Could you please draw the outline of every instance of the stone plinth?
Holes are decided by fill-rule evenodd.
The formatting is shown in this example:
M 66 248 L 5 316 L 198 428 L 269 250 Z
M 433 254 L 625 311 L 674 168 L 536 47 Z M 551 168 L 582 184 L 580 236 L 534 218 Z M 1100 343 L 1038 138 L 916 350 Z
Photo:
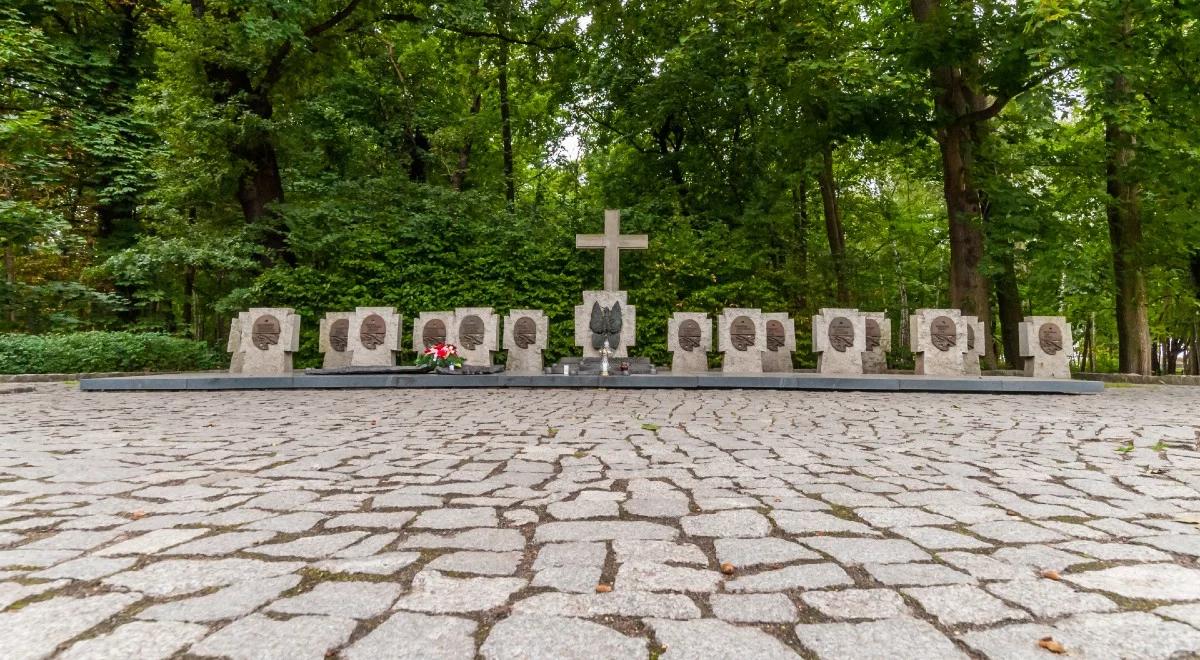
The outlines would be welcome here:
M 413 334 L 413 349 L 419 357 L 426 349 L 438 343 L 447 343 L 457 345 L 455 319 L 455 314 L 451 311 L 421 312 L 414 323 Z
M 892 346 L 892 324 L 884 312 L 862 312 L 865 321 L 866 333 L 866 350 L 862 353 L 863 373 L 872 374 L 879 374 L 886 373 L 888 367 L 886 357 Z
M 231 355 L 229 373 L 242 373 L 245 354 L 241 347 L 242 339 L 242 328 L 247 322 L 249 312 L 242 312 L 236 317 L 230 320 L 230 329 L 227 344 L 227 350 Z
M 1073 350 L 1073 341 L 1071 325 L 1067 323 L 1065 317 L 1057 316 L 1028 316 L 1019 325 L 1019 342 L 1020 354 L 1024 359 L 1024 371 L 1026 376 L 1041 378 L 1054 378 L 1071 379 L 1070 360 Z
M 351 354 L 351 366 L 395 366 L 395 354 L 401 349 L 402 319 L 392 307 L 358 307 L 349 320 L 348 349 Z
M 627 291 L 583 291 L 583 304 L 574 308 L 574 335 L 575 345 L 582 348 L 584 358 L 593 357 L 600 357 L 600 348 L 593 345 L 593 334 L 590 328 L 590 323 L 594 306 L 597 302 L 604 309 L 610 309 L 616 303 L 620 303 L 622 321 L 618 345 L 609 347 L 614 351 L 613 357 L 628 357 L 628 348 L 636 344 L 636 307 L 627 304 Z
M 543 353 L 548 343 L 548 318 L 542 310 L 511 310 L 503 319 L 503 346 L 507 353 L 506 372 L 518 374 L 541 374 L 543 369 Z
M 290 308 L 252 308 L 244 316 L 240 314 L 240 336 L 238 349 L 242 356 L 240 373 L 248 375 L 272 375 L 290 373 L 292 369 L 293 353 L 298 350 L 300 325 L 300 317 Z
M 915 358 L 915 373 L 919 375 L 958 376 L 964 375 L 964 354 L 967 350 L 966 325 L 958 309 L 918 309 L 910 318 L 910 346 Z
M 856 309 L 840 308 L 821 308 L 820 314 L 813 316 L 813 350 L 818 356 L 818 372 L 822 374 L 841 375 L 861 375 L 864 371 L 863 354 L 866 350 L 866 317 Z
M 675 312 L 668 323 L 667 347 L 672 353 L 671 374 L 683 374 L 708 373 L 708 352 L 712 350 L 713 341 L 712 332 L 712 321 L 705 313 Z
M 319 349 L 323 356 L 322 366 L 327 369 L 351 366 L 351 356 L 348 340 L 350 333 L 350 322 L 353 312 L 327 312 L 324 318 L 320 320 L 319 331 Z
M 726 308 L 718 319 L 718 350 L 723 353 L 723 372 L 747 374 L 762 373 L 763 367 L 762 353 L 766 351 L 766 322 L 761 310 L 745 308 Z
M 964 355 L 964 374 L 978 376 L 982 374 L 980 360 L 986 352 L 984 323 L 975 316 L 963 316 L 966 333 L 967 349 Z
M 792 356 L 796 349 L 795 321 L 785 313 L 768 313 L 764 315 L 766 331 L 766 350 L 762 353 L 763 372 L 777 372 L 788 373 L 794 370 Z
M 492 366 L 492 352 L 500 348 L 500 318 L 491 307 L 471 307 L 469 308 L 456 308 L 454 316 L 454 334 L 459 355 L 463 358 L 465 364 L 479 366 Z

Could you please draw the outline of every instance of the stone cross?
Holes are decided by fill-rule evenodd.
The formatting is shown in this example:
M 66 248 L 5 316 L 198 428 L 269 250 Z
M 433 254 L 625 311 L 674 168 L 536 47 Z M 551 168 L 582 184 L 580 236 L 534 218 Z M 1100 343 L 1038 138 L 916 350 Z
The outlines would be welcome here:
M 620 235 L 620 210 L 608 209 L 605 213 L 605 227 L 604 234 L 576 234 L 576 249 L 604 249 L 604 291 L 619 291 L 619 274 L 620 250 L 625 249 L 644 250 L 648 248 L 648 235 Z

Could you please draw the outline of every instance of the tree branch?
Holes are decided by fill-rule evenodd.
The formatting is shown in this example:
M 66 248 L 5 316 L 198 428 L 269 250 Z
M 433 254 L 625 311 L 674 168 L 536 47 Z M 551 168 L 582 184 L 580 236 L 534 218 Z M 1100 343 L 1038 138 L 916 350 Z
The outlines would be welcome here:
M 332 16 L 327 20 L 317 25 L 311 27 L 305 31 L 305 36 L 309 38 L 314 38 L 334 27 L 349 16 L 356 8 L 360 4 L 360 0 L 350 0 L 346 6 Z
M 954 127 L 960 127 L 988 120 L 999 114 L 1007 104 L 1017 96 L 1032 89 L 1054 75 L 1068 68 L 1068 64 L 1063 64 L 1048 69 L 1027 81 L 1015 90 L 998 94 L 995 99 L 988 107 L 958 116 L 950 125 Z
M 532 47 L 547 51 L 553 51 L 565 49 L 578 50 L 577 46 L 570 41 L 556 44 L 548 44 L 532 39 L 526 39 L 502 32 L 492 32 L 428 21 L 429 26 L 469 37 L 493 39 L 504 42 Z M 410 23 L 416 23 L 427 22 L 414 14 L 385 13 L 380 15 L 381 19 L 395 22 Z

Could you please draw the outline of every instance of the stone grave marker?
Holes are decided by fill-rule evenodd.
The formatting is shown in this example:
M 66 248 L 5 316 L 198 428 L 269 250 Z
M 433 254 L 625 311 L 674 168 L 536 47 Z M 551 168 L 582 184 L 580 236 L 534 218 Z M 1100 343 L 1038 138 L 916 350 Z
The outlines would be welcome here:
M 984 323 L 975 316 L 963 316 L 966 333 L 967 350 L 964 354 L 964 374 L 978 376 L 982 374 L 980 360 L 986 352 Z
M 243 315 L 239 313 L 240 335 L 238 342 L 238 351 L 242 356 L 240 361 L 241 373 L 252 375 L 273 375 L 291 373 L 293 354 L 299 347 L 300 317 L 290 308 L 252 308 Z
M 457 344 L 455 318 L 454 312 L 450 311 L 421 312 L 414 323 L 413 334 L 413 349 L 419 357 L 426 349 L 440 343 Z
M 949 309 L 918 309 L 910 318 L 910 343 L 916 362 L 915 372 L 918 375 L 951 376 L 964 376 L 964 354 L 967 350 L 966 325 L 959 310 Z
M 581 347 L 585 358 L 599 357 L 604 338 L 608 339 L 615 358 L 628 357 L 628 349 L 636 343 L 636 307 L 627 304 L 627 291 L 583 291 L 583 304 L 574 307 L 574 337 L 576 346 Z
M 358 307 L 349 320 L 347 326 L 348 333 L 347 344 L 352 366 L 394 366 L 396 354 L 401 349 L 402 317 L 391 307 Z
M 477 366 L 492 366 L 492 352 L 498 350 L 500 346 L 499 336 L 500 318 L 491 307 L 473 307 L 471 308 L 457 308 L 454 313 L 454 332 L 459 355 L 463 358 L 465 364 Z
M 787 313 L 767 313 L 763 315 L 765 320 L 766 350 L 762 353 L 763 372 L 793 372 L 792 356 L 796 348 L 795 321 L 789 317 Z
M 324 318 L 320 320 L 319 349 L 323 356 L 322 366 L 327 369 L 351 366 L 351 354 L 349 350 L 349 331 L 352 312 L 327 312 Z
M 891 323 L 884 312 L 864 312 L 865 326 L 866 347 L 862 355 L 863 367 L 863 373 L 876 374 L 886 373 L 887 369 L 886 354 L 891 350 L 892 332 Z
M 511 373 L 526 374 L 541 374 L 543 369 L 543 353 L 548 343 L 548 318 L 542 310 L 512 310 L 503 318 L 503 346 L 507 353 L 506 371 Z
M 1067 379 L 1071 378 L 1070 359 L 1073 352 L 1073 341 L 1071 325 L 1067 323 L 1065 317 L 1057 316 L 1027 316 L 1018 327 L 1020 355 L 1024 358 L 1024 371 L 1026 376 L 1042 378 L 1056 378 Z
M 840 308 L 821 308 L 820 314 L 813 316 L 813 351 L 818 354 L 818 372 L 822 374 L 839 375 L 859 375 L 864 373 L 863 357 L 867 344 L 866 326 L 867 318 L 856 309 Z
M 762 353 L 766 351 L 766 322 L 761 310 L 745 308 L 725 308 L 718 320 L 718 349 L 724 355 L 722 371 L 726 373 L 757 374 L 763 371 Z
M 242 348 L 242 328 L 247 322 L 248 312 L 240 312 L 237 317 L 231 319 L 229 335 L 227 341 L 227 351 L 231 354 L 229 373 L 242 373 L 245 354 Z
M 675 312 L 668 323 L 668 334 L 667 341 L 668 349 L 672 354 L 671 374 L 695 374 L 708 372 L 708 353 L 712 348 L 712 321 L 705 313 L 683 312 Z

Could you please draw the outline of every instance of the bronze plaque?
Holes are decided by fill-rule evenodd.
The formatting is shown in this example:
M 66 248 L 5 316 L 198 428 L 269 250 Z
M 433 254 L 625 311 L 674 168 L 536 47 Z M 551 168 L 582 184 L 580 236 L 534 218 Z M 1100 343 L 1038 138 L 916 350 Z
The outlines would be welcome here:
M 967 333 L 967 347 L 969 351 L 973 351 L 975 348 L 975 343 L 976 339 L 975 334 L 974 323 L 967 323 L 966 327 Z
M 535 321 L 529 317 L 522 317 L 516 321 L 513 328 L 515 345 L 521 349 L 526 349 L 536 344 L 537 336 L 537 329 Z
M 746 316 L 739 316 L 733 320 L 730 326 L 730 335 L 731 343 L 734 349 L 740 351 L 747 351 L 755 345 L 756 341 L 756 330 L 754 322 Z
M 931 343 L 939 350 L 944 352 L 948 351 L 956 345 L 957 339 L 956 324 L 952 319 L 946 316 L 938 316 L 931 323 Z
M 682 322 L 678 328 L 678 341 L 680 348 L 687 352 L 691 352 L 700 347 L 702 338 L 702 333 L 700 325 L 695 320 L 687 319 Z
M 337 352 L 344 352 L 348 346 L 349 319 L 343 318 L 334 321 L 330 327 L 329 334 L 329 343 L 332 349 Z
M 828 339 L 832 348 L 839 352 L 845 352 L 853 346 L 854 342 L 854 330 L 852 322 L 848 319 L 844 317 L 836 317 L 829 322 L 828 333 Z
M 784 324 L 778 320 L 769 320 L 766 324 L 766 337 L 768 350 L 774 352 L 778 351 L 786 346 L 786 330 Z
M 1063 336 L 1061 330 L 1057 324 L 1051 323 L 1046 323 L 1040 326 L 1038 333 L 1039 343 L 1043 351 L 1048 355 L 1054 355 L 1063 349 Z
M 372 350 L 384 344 L 386 336 L 386 324 L 383 318 L 377 314 L 371 314 L 364 319 L 360 328 L 360 340 L 365 349 Z
M 447 334 L 446 324 L 441 319 L 431 319 L 425 323 L 422 334 L 422 342 L 425 348 L 429 348 L 437 344 L 445 343 Z
M 281 326 L 279 320 L 270 314 L 259 317 L 252 326 L 252 342 L 255 347 L 263 351 L 267 350 L 270 346 L 278 344 L 281 332 Z
M 480 317 L 476 315 L 468 315 L 461 321 L 459 329 L 459 341 L 466 350 L 473 350 L 484 343 L 484 323 Z
M 870 318 L 866 320 L 866 350 L 873 350 L 881 346 L 881 339 L 882 335 L 881 328 L 877 320 Z

